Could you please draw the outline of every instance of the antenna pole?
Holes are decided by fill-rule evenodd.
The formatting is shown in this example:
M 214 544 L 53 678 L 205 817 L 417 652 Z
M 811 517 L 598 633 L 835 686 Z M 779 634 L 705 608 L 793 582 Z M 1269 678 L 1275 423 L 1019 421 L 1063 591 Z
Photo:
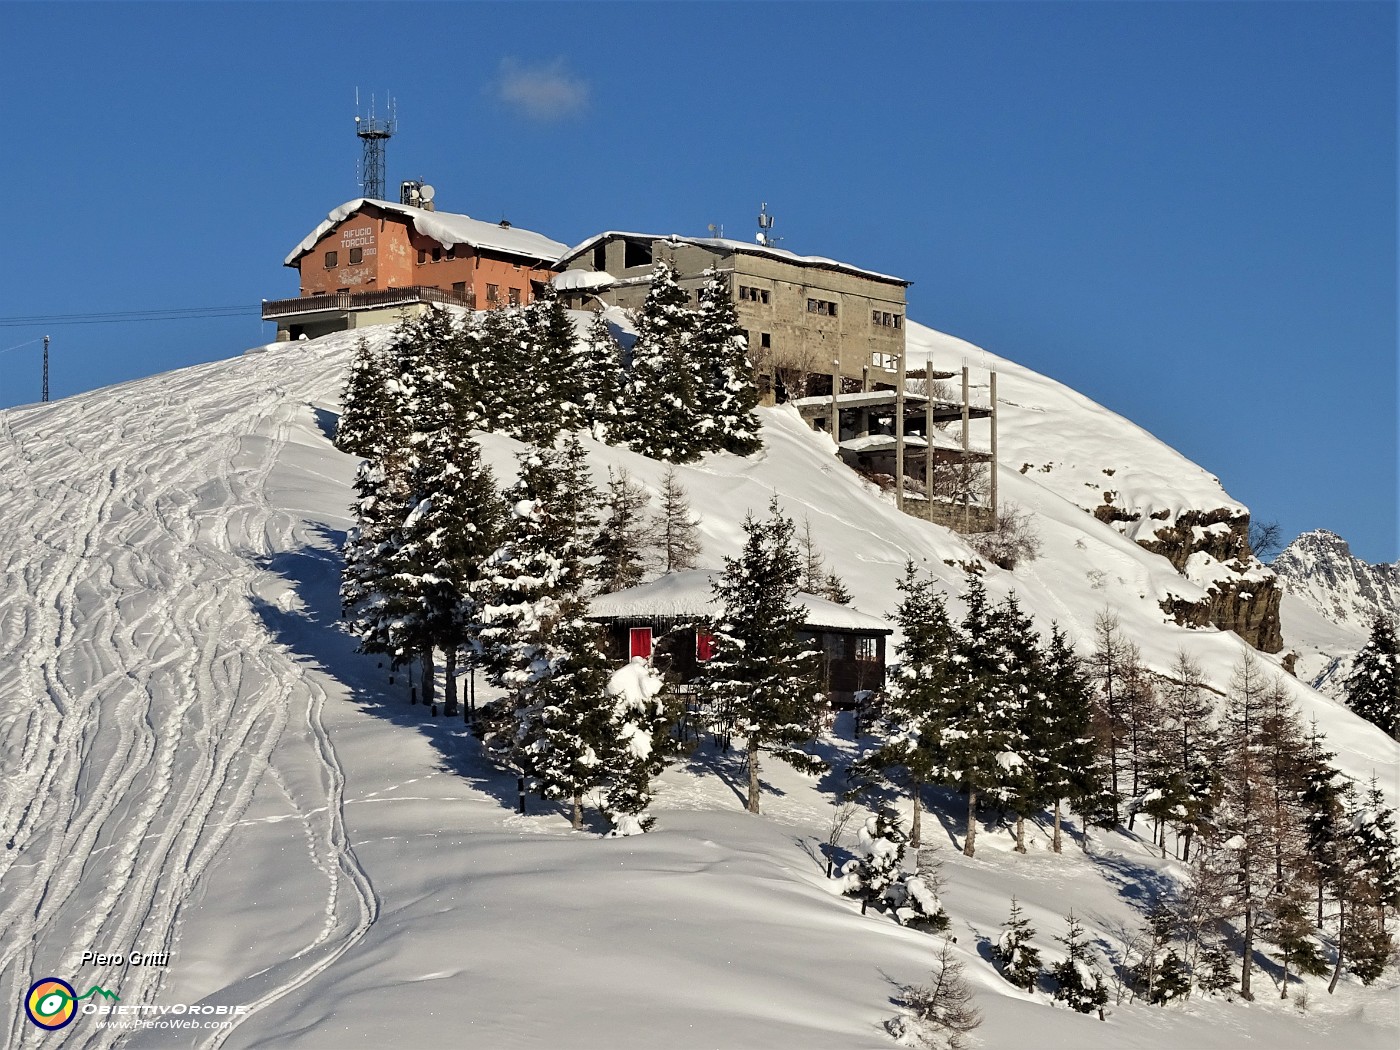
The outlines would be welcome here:
M 49 351 L 50 337 L 45 335 L 43 341 L 44 346 L 43 350 L 42 385 L 41 402 L 46 403 L 50 401 L 49 382 Z

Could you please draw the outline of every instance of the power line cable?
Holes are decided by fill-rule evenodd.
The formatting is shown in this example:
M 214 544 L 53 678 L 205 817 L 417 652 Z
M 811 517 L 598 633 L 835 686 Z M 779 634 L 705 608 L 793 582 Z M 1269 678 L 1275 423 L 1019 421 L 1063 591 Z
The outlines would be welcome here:
M 254 313 L 260 313 L 260 306 L 210 306 L 204 307 L 139 310 L 133 311 L 110 311 L 90 313 L 55 314 L 0 317 L 0 328 L 45 325 L 128 323 L 132 322 L 197 319 L 243 316 Z

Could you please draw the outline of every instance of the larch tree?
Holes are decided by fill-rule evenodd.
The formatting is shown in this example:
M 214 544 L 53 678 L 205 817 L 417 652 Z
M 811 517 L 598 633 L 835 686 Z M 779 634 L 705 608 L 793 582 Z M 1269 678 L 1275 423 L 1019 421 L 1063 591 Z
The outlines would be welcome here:
M 645 488 L 634 480 L 624 467 L 616 473 L 609 467 L 609 479 L 603 497 L 603 517 L 591 548 L 596 560 L 593 568 L 594 576 L 604 592 L 612 592 L 639 584 L 645 576 L 648 565 L 646 542 L 648 530 L 647 511 L 650 498 Z
M 817 655 L 801 637 L 805 616 L 797 598 L 800 570 L 792 521 L 782 514 L 775 496 L 770 505 L 768 519 L 761 521 L 748 514 L 743 524 L 745 542 L 739 557 L 725 559 L 725 570 L 712 585 L 721 610 L 714 631 L 715 655 L 705 666 L 705 685 L 718 719 L 733 722 L 737 731 L 745 736 L 748 779 L 747 808 L 751 813 L 760 813 L 761 755 L 765 752 L 803 772 L 818 773 L 826 769 L 825 763 L 800 748 L 817 734 L 820 690 Z
M 1096 615 L 1094 626 L 1094 646 L 1087 663 L 1089 674 L 1098 685 L 1097 728 L 1104 740 L 1109 756 L 1110 791 L 1115 800 L 1122 797 L 1119 780 L 1121 753 L 1124 745 L 1125 723 L 1123 712 L 1126 685 L 1140 661 L 1137 647 L 1124 636 L 1119 617 L 1106 607 Z
M 701 547 L 698 528 L 699 520 L 693 514 L 688 497 L 674 468 L 670 466 L 663 477 L 659 508 L 651 522 L 650 543 L 655 553 L 658 566 L 664 574 L 696 568 Z

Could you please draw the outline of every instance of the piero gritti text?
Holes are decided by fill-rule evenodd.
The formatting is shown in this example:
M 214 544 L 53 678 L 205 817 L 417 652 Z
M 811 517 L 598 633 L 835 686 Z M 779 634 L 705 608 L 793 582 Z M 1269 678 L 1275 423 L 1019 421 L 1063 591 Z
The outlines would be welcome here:
M 82 956 L 80 965 L 150 967 L 164 967 L 169 965 L 170 952 L 158 952 L 144 953 L 140 952 L 108 954 L 85 951 Z

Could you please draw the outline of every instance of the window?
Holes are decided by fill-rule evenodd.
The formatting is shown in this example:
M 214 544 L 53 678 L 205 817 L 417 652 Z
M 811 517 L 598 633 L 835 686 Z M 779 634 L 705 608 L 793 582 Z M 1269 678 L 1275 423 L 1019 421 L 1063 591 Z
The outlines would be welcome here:
M 455 245 L 447 248 L 445 256 L 447 260 L 454 260 L 456 257 Z
M 862 637 L 856 640 L 854 657 L 857 662 L 875 662 L 878 657 L 878 646 L 876 638 Z
M 499 303 L 499 286 L 494 284 L 488 284 L 486 296 L 488 304 L 494 305 Z
M 837 314 L 837 303 L 821 299 L 807 298 L 807 311 L 818 315 L 835 317 Z
M 898 329 L 902 328 L 902 315 L 878 310 L 872 310 L 872 323 L 879 326 Z
M 629 629 L 629 658 L 634 657 L 650 658 L 652 651 L 652 629 L 648 627 Z
M 897 329 L 902 328 L 902 316 L 899 314 L 893 314 L 893 327 Z
M 327 251 L 325 254 L 325 269 L 334 269 L 338 264 L 338 251 Z
M 653 261 L 651 242 L 640 242 L 628 240 L 624 242 L 624 268 L 630 268 L 643 265 L 651 265 Z
M 741 285 L 739 288 L 739 300 L 757 302 L 766 305 L 770 303 L 770 290 Z
M 898 369 L 899 360 L 899 356 L 894 354 L 882 353 L 877 352 L 872 354 L 872 365 L 876 368 L 883 369 L 889 371 L 894 371 Z
M 349 260 L 350 264 L 360 264 L 363 260 L 363 249 L 358 247 L 349 249 Z
M 427 253 L 425 249 L 419 249 L 417 254 L 418 256 L 418 262 L 420 265 L 426 263 L 427 257 Z
M 605 254 L 606 242 L 600 242 L 593 248 L 593 268 L 596 272 L 605 270 Z
M 512 287 L 508 289 L 508 301 L 510 306 L 519 306 L 521 302 L 521 289 Z
M 697 629 L 696 636 L 696 662 L 706 662 L 712 659 L 714 652 L 714 642 L 712 633 L 702 629 Z
M 762 349 L 771 349 L 771 333 L 764 332 L 760 334 L 760 345 Z
M 432 261 L 435 263 L 441 261 L 442 255 L 442 250 L 439 246 L 432 249 Z

